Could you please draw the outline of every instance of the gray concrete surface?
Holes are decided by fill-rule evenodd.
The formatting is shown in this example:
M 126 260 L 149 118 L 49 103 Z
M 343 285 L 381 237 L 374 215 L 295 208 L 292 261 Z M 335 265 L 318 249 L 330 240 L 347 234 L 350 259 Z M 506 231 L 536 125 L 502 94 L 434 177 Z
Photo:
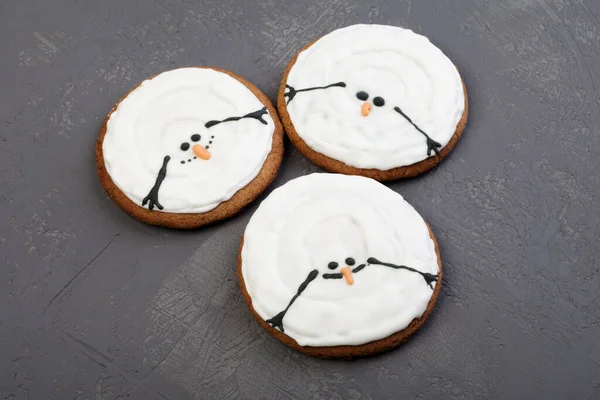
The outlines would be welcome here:
M 600 399 L 600 282 L 598 254 L 600 185 L 599 180 L 600 1 L 590 0 L 388 0 L 380 1 L 236 0 L 184 1 L 174 0 L 2 0 L 0 8 L 0 399 L 475 399 Z M 238 290 L 235 268 L 238 240 L 256 204 L 228 222 L 190 233 L 149 227 L 124 214 L 104 193 L 95 174 L 93 147 L 102 119 L 114 103 L 136 83 L 163 70 L 190 65 L 216 65 L 244 75 L 274 99 L 284 66 L 303 44 L 331 30 L 358 22 L 386 23 L 408 27 L 431 38 L 456 62 L 469 88 L 471 115 L 466 134 L 447 160 L 423 177 L 390 185 L 416 206 L 438 235 L 445 264 L 445 279 L 438 305 L 424 329 L 401 348 L 381 356 L 350 362 L 318 360 L 295 353 L 267 335 L 252 318 Z M 289 146 L 275 188 L 293 177 L 320 170 Z

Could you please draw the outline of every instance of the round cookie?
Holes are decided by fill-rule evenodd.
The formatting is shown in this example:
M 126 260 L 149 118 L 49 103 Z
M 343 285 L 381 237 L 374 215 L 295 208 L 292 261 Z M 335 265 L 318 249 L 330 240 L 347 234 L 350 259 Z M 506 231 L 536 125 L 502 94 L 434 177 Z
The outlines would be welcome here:
M 261 204 L 248 223 L 240 247 L 238 262 L 238 275 L 243 295 L 252 312 L 264 329 L 290 347 L 313 356 L 349 358 L 374 354 L 391 349 L 405 340 L 423 324 L 432 310 L 441 287 L 442 269 L 437 243 L 427 223 L 400 195 L 374 180 L 365 177 L 323 173 L 304 176 L 293 180 L 274 190 Z
M 316 164 L 332 172 L 365 176 L 384 181 L 415 176 L 436 166 L 455 146 L 465 127 L 468 114 L 467 92 L 461 77 L 453 63 L 425 37 L 403 28 L 381 25 L 353 25 L 332 32 L 305 46 L 292 60 L 284 72 L 278 95 L 278 110 L 287 135 L 299 151 Z
M 283 130 L 275 109 L 266 96 L 252 84 L 231 72 L 215 68 L 199 67 L 178 69 L 162 73 L 141 83 L 115 105 L 104 121 L 96 147 L 96 162 L 101 183 L 111 198 L 126 212 L 146 223 L 176 228 L 193 228 L 232 216 L 256 198 L 275 178 L 283 156 Z

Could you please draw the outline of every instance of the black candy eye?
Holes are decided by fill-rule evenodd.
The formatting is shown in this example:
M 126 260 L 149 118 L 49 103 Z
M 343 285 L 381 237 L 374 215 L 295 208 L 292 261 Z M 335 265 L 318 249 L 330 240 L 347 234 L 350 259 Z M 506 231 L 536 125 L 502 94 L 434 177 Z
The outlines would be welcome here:
M 385 103 L 384 99 L 383 98 L 378 96 L 373 99 L 373 104 L 376 106 L 380 107 L 384 105 Z
M 186 142 L 185 142 L 181 144 L 181 147 L 180 145 L 181 150 L 185 151 L 189 149 L 190 148 L 190 144 Z
M 355 264 L 355 260 L 352 258 L 350 257 L 345 260 L 345 261 L 347 265 L 351 266 Z
M 198 134 L 194 134 L 191 136 L 191 140 L 194 142 L 198 142 L 201 138 L 202 137 Z
M 332 269 L 336 269 L 338 267 L 338 263 L 333 261 L 328 264 L 328 268 L 334 270 Z
M 356 96 L 357 98 L 362 101 L 366 101 L 369 97 L 368 93 L 364 92 L 365 91 L 361 91 L 356 94 Z

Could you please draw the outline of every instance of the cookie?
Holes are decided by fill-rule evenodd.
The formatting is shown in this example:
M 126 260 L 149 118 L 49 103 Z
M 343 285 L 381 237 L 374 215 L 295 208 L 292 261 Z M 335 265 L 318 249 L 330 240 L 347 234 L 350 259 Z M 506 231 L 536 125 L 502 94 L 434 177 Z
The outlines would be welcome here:
M 243 236 L 238 262 L 238 275 L 243 296 L 255 317 L 268 332 L 290 347 L 313 356 L 332 358 L 350 358 L 369 355 L 388 350 L 402 343 L 423 324 L 432 310 L 441 287 L 442 269 L 437 243 L 427 223 L 400 195 L 374 180 L 366 177 L 321 173 L 297 178 L 274 190 L 261 204 L 248 223 Z
M 115 105 L 104 121 L 96 147 L 97 167 L 101 183 L 111 198 L 126 212 L 145 223 L 176 228 L 195 228 L 233 215 L 255 199 L 275 178 L 283 156 L 283 130 L 275 109 L 266 96 L 256 87 L 237 75 L 221 69 L 203 68 L 182 68 L 162 73 L 141 83 Z
M 403 28 L 380 25 L 354 25 L 334 31 L 307 45 L 291 61 L 284 73 L 278 95 L 278 110 L 287 135 L 300 152 L 319 166 L 333 172 L 365 176 L 384 181 L 415 176 L 432 168 L 448 155 L 459 139 L 466 124 L 468 112 L 467 92 L 462 79 L 454 64 L 434 45 L 425 37 Z

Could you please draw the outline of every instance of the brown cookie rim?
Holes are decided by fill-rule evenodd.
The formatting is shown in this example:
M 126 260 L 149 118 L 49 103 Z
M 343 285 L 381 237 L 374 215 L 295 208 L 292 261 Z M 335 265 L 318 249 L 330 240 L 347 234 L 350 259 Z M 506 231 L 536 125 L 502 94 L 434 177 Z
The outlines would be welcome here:
M 431 239 L 433 240 L 439 268 L 438 279 L 426 309 L 422 316 L 413 320 L 407 327 L 385 338 L 360 345 L 322 346 L 301 346 L 294 339 L 269 325 L 264 319 L 257 314 L 252 305 L 252 300 L 246 288 L 242 272 L 242 250 L 244 242 L 244 237 L 242 237 L 238 252 L 238 260 L 237 273 L 242 294 L 243 297 L 254 317 L 265 330 L 281 342 L 295 350 L 313 356 L 321 358 L 341 358 L 349 360 L 355 358 L 369 356 L 388 351 L 398 346 L 410 338 L 425 322 L 431 313 L 434 307 L 441 288 L 443 275 L 441 258 L 438 243 L 427 221 L 426 223 Z
M 103 152 L 103 144 L 109 118 L 127 96 L 142 84 L 142 81 L 132 89 L 116 103 L 104 119 L 98 139 L 95 146 L 96 162 L 100 182 L 111 199 L 123 210 L 138 220 L 153 225 L 182 229 L 192 229 L 231 217 L 255 200 L 275 179 L 281 164 L 283 155 L 283 128 L 275 108 L 266 95 L 251 83 L 235 73 L 215 67 L 193 67 L 195 68 L 210 69 L 227 74 L 241 83 L 249 89 L 267 109 L 274 123 L 274 129 L 271 149 L 258 174 L 252 181 L 238 191 L 228 200 L 219 204 L 216 208 L 204 213 L 173 213 L 158 211 L 152 211 L 133 202 L 116 186 L 105 167 Z M 148 79 L 154 79 L 157 75 Z
M 368 177 L 380 181 L 388 181 L 413 177 L 426 172 L 434 167 L 446 157 L 456 145 L 466 127 L 468 116 L 468 95 L 464 80 L 461 75 L 461 80 L 463 87 L 465 107 L 461 118 L 457 125 L 455 132 L 448 143 L 440 151 L 439 155 L 435 155 L 413 164 L 386 170 L 357 168 L 346 164 L 341 161 L 329 157 L 312 149 L 298 134 L 289 115 L 284 94 L 289 73 L 296 62 L 299 55 L 318 41 L 321 37 L 305 45 L 292 59 L 285 70 L 279 88 L 277 100 L 277 108 L 286 133 L 293 145 L 307 158 L 319 167 L 332 172 L 350 175 L 358 175 Z

